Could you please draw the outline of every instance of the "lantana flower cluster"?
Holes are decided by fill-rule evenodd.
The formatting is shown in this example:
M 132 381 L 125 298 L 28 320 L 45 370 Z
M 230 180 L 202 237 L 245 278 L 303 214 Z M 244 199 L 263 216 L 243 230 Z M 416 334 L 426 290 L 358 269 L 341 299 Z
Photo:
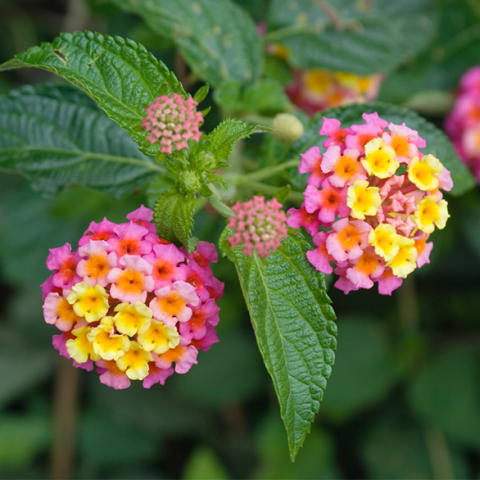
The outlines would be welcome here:
M 102 383 L 116 389 L 128 388 L 133 380 L 142 380 L 146 389 L 158 383 L 163 385 L 168 377 L 174 373 L 186 373 L 197 361 L 198 352 L 207 350 L 218 341 L 215 328 L 219 320 L 219 309 L 215 301 L 223 295 L 223 283 L 215 278 L 209 264 L 218 260 L 215 245 L 200 241 L 196 250 L 190 254 L 157 236 L 152 220 L 153 212 L 142 206 L 126 216 L 128 221 L 119 225 L 105 219 L 98 223 L 92 222 L 79 241 L 77 252 L 73 251 L 69 243 L 57 248 L 50 249 L 46 264 L 53 273 L 42 285 L 44 303 L 43 308 L 45 322 L 56 326 L 61 333 L 53 335 L 52 343 L 61 355 L 73 361 L 74 366 L 90 371 L 96 368 Z
M 319 111 L 329 108 L 355 103 L 361 103 L 370 101 L 376 98 L 382 79 L 382 75 L 360 76 L 352 73 L 342 72 L 332 72 L 318 69 L 305 71 L 297 70 L 294 73 L 294 82 L 286 88 L 286 92 L 292 102 L 305 112 L 311 115 Z
M 198 142 L 202 133 L 199 128 L 203 121 L 202 113 L 195 110 L 198 104 L 193 98 L 189 97 L 185 99 L 180 95 L 175 93 L 171 97 L 164 95 L 160 97 L 156 98 L 155 102 L 151 104 L 147 107 L 147 116 L 142 120 L 142 125 L 149 133 L 147 138 L 151 144 L 160 143 L 160 152 L 171 154 L 173 150 L 181 150 L 188 147 L 188 140 L 192 140 Z
M 426 145 L 425 140 L 404 124 L 398 125 L 383 120 L 375 113 L 362 115 L 366 123 L 343 129 L 338 119 L 325 118 L 319 134 L 328 136 L 323 144 L 325 151 L 322 156 L 319 147 L 313 147 L 302 154 L 298 172 L 309 174 L 302 208 L 289 210 L 288 225 L 297 228 L 303 226 L 312 237 L 316 248 L 307 252 L 307 258 L 316 269 L 328 275 L 333 272 L 339 276 L 334 285 L 346 293 L 363 288 L 369 289 L 377 282 L 379 294 L 391 294 L 412 271 L 428 262 L 433 243 L 427 240 L 435 228 L 444 229 L 448 216 L 447 201 L 442 197 L 441 189 L 448 191 L 453 185 L 450 173 L 434 155 L 420 152 Z
M 260 257 L 266 257 L 273 251 L 280 247 L 281 240 L 287 236 L 287 230 L 286 215 L 282 208 L 282 204 L 275 199 L 265 202 L 264 196 L 255 196 L 247 202 L 237 202 L 232 208 L 236 216 L 229 218 L 229 227 L 232 229 L 233 233 L 228 239 L 231 246 L 243 245 L 243 253 L 248 256 L 252 256 L 255 250 Z
M 476 177 L 478 182 L 480 182 L 480 65 L 471 69 L 462 77 L 453 110 L 446 120 L 445 128 L 456 148 L 460 156 L 470 168 Z

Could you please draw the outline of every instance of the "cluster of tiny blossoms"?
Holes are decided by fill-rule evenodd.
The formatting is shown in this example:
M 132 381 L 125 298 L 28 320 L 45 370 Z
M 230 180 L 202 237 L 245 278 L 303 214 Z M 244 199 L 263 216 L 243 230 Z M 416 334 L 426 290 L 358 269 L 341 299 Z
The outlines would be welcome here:
M 185 373 L 196 363 L 199 350 L 205 351 L 218 341 L 215 328 L 219 320 L 217 301 L 223 294 L 223 283 L 215 278 L 208 263 L 218 261 L 215 245 L 200 241 L 197 248 L 191 255 L 158 237 L 152 220 L 153 212 L 142 206 L 126 216 L 129 222 L 116 224 L 105 219 L 98 223 L 92 222 L 80 240 L 77 252 L 72 250 L 70 244 L 51 249 L 47 261 L 47 268 L 54 272 L 42 285 L 44 303 L 43 308 L 45 321 L 56 326 L 62 332 L 53 336 L 52 343 L 62 356 L 72 359 L 75 366 L 90 371 L 96 366 L 102 383 L 116 389 L 128 388 L 132 380 L 143 380 L 143 387 L 148 388 L 157 383 L 163 384 L 172 373 Z
M 302 155 L 299 172 L 309 174 L 301 210 L 291 209 L 288 224 L 296 228 L 303 226 L 312 236 L 316 249 L 307 252 L 307 258 L 316 269 L 328 275 L 333 272 L 339 276 L 334 285 L 346 293 L 363 288 L 371 288 L 377 281 L 380 294 L 391 294 L 414 269 L 428 263 L 433 244 L 427 240 L 436 227 L 443 229 L 448 217 L 447 203 L 439 189 L 450 190 L 453 185 L 449 172 L 433 154 L 424 155 L 419 151 L 427 145 L 416 131 L 405 126 L 388 123 L 374 113 L 362 115 L 366 123 L 342 129 L 339 120 L 325 118 L 319 134 L 328 136 L 323 145 L 326 150 L 322 157 L 319 147 L 312 147 Z
M 446 120 L 445 128 L 456 148 L 460 156 L 473 172 L 480 184 L 480 67 L 474 67 L 467 72 L 462 78 L 456 100 L 453 110 Z
M 173 149 L 181 150 L 187 147 L 188 140 L 198 141 L 201 135 L 199 128 L 203 121 L 203 117 L 201 113 L 196 111 L 197 103 L 193 98 L 189 97 L 185 100 L 180 94 L 174 94 L 170 97 L 165 95 L 157 98 L 154 103 L 150 104 L 147 108 L 147 115 L 142 122 L 143 127 L 150 133 L 147 137 L 151 144 L 160 143 L 160 152 L 171 154 Z
M 265 202 L 264 196 L 254 196 L 251 200 L 242 203 L 238 201 L 232 208 L 236 216 L 229 218 L 229 227 L 233 230 L 233 234 L 227 239 L 233 248 L 238 245 L 243 245 L 243 252 L 245 255 L 252 256 L 255 249 L 260 257 L 266 257 L 273 251 L 280 247 L 281 241 L 287 234 L 286 213 L 281 209 L 282 205 L 275 199 Z
M 294 72 L 294 82 L 287 87 L 286 91 L 292 102 L 305 112 L 311 115 L 319 111 L 329 108 L 355 103 L 361 103 L 373 100 L 377 96 L 380 84 L 382 79 L 382 75 L 360 76 L 352 73 L 342 72 L 331 72 L 317 69 L 313 70 L 302 71 L 298 70 Z

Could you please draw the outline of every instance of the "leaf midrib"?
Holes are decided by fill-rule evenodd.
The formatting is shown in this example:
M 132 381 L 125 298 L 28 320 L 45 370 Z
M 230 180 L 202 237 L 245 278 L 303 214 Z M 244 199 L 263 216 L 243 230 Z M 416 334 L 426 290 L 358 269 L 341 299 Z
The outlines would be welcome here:
M 163 172 L 162 167 L 151 162 L 138 159 L 131 157 L 126 157 L 93 152 L 71 149 L 72 150 L 49 147 L 39 147 L 27 146 L 20 148 L 0 149 L 0 157 L 4 155 L 26 152 L 25 151 L 33 152 L 37 151 L 51 153 L 82 156 L 87 156 L 93 159 L 99 159 L 112 162 L 142 166 L 153 171 Z

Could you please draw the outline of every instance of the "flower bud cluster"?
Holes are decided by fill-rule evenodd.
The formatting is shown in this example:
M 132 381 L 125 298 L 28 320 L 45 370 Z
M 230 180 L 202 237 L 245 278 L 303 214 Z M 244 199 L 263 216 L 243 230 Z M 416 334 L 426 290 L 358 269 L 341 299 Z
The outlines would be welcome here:
M 319 133 L 328 137 L 323 144 L 325 151 L 322 156 L 319 147 L 313 147 L 302 154 L 298 172 L 309 174 L 302 208 L 289 210 L 288 225 L 298 228 L 302 225 L 312 236 L 316 249 L 307 252 L 307 258 L 316 269 L 328 275 L 333 272 L 339 276 L 334 285 L 346 293 L 363 288 L 370 289 L 376 282 L 380 294 L 391 294 L 412 271 L 428 262 L 433 243 L 427 241 L 435 228 L 443 229 L 450 214 L 440 189 L 448 191 L 453 187 L 450 173 L 434 155 L 420 152 L 426 145 L 425 140 L 404 124 L 400 125 L 389 123 L 374 113 L 362 115 L 366 122 L 343 130 L 339 120 L 326 118 Z
M 147 137 L 151 144 L 160 143 L 160 152 L 171 154 L 173 150 L 181 150 L 188 147 L 187 140 L 199 141 L 201 134 L 199 127 L 203 122 L 203 117 L 201 113 L 196 111 L 197 103 L 193 98 L 189 97 L 185 100 L 181 95 L 175 93 L 171 97 L 164 95 L 160 97 L 156 98 L 155 102 L 151 104 L 147 107 L 147 115 L 142 122 L 142 126 L 150 133 Z
M 254 196 L 251 200 L 242 203 L 238 201 L 232 208 L 236 216 L 229 218 L 229 226 L 234 232 L 228 239 L 231 246 L 243 245 L 243 252 L 245 255 L 252 256 L 255 249 L 260 257 L 266 257 L 273 251 L 279 248 L 282 240 L 287 234 L 286 213 L 281 209 L 282 205 L 275 199 L 265 202 L 264 196 Z
M 215 278 L 209 264 L 218 260 L 215 246 L 206 242 L 199 242 L 197 249 L 191 254 L 158 237 L 152 222 L 153 212 L 143 206 L 127 215 L 129 222 L 116 224 L 105 219 L 98 223 L 92 222 L 79 241 L 78 251 L 72 251 L 70 244 L 51 249 L 47 259 L 47 268 L 54 272 L 42 285 L 44 303 L 43 308 L 45 321 L 56 326 L 62 332 L 53 336 L 53 344 L 62 356 L 73 360 L 74 366 L 90 371 L 96 368 L 102 383 L 116 389 L 128 388 L 133 380 L 142 380 L 146 389 L 157 383 L 163 384 L 172 373 L 185 373 L 196 363 L 199 350 L 207 350 L 218 341 L 215 328 L 219 320 L 217 301 L 223 295 L 223 283 Z

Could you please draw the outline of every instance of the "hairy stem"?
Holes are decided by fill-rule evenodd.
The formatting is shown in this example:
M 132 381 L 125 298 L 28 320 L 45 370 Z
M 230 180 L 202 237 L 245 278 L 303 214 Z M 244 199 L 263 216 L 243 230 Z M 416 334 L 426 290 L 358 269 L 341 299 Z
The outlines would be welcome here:
M 249 174 L 243 175 L 251 181 L 260 180 L 270 177 L 284 170 L 289 168 L 298 166 L 299 160 L 297 159 L 293 159 L 274 166 L 261 169 Z

